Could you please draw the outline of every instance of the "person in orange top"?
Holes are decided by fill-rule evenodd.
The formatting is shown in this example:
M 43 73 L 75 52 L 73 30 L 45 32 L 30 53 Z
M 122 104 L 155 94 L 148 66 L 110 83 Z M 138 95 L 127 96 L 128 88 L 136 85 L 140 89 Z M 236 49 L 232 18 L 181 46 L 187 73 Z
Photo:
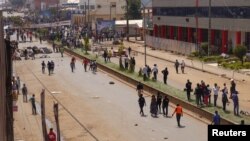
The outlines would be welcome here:
M 176 112 L 176 116 L 178 127 L 181 127 L 180 122 L 181 116 L 183 116 L 183 112 L 182 108 L 178 103 L 177 106 L 175 110 L 172 115 L 172 118 Z
M 56 135 L 53 131 L 53 128 L 50 128 L 50 133 L 49 131 L 48 137 L 49 141 L 56 141 Z

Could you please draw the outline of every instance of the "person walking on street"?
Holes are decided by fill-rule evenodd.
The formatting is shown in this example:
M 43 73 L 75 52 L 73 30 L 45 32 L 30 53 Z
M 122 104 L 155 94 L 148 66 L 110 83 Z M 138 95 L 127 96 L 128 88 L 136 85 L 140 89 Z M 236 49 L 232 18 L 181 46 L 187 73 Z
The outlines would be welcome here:
M 157 79 L 158 69 L 156 64 L 154 64 L 154 66 L 152 70 L 153 74 L 153 80 L 156 81 L 157 81 Z
M 181 65 L 181 69 L 183 74 L 184 74 L 185 64 L 184 60 L 182 60 Z
M 28 90 L 25 84 L 23 84 L 22 92 L 23 96 L 23 102 L 27 103 L 28 102 L 27 93 L 28 95 Z
M 140 112 L 141 116 L 145 116 L 144 115 L 143 107 L 146 106 L 146 102 L 145 99 L 141 93 L 140 95 L 138 101 L 140 109 Z
M 41 65 L 42 65 L 42 73 L 44 74 L 45 73 L 45 69 L 46 65 L 44 61 L 43 61 Z
M 143 90 L 143 86 L 141 82 L 140 81 L 137 85 L 136 91 L 137 89 L 138 92 L 138 96 L 140 96 L 142 94 Z
M 163 71 L 162 69 L 163 79 L 164 84 L 167 84 L 167 79 L 169 72 L 168 73 L 168 68 L 166 67 Z
M 212 123 L 210 124 L 215 125 L 220 125 L 220 114 L 219 116 L 218 111 L 215 111 L 215 115 L 213 117 Z
M 129 57 L 131 54 L 131 47 L 129 46 L 128 51 Z
M 161 112 L 161 107 L 162 101 L 162 97 L 160 93 L 161 92 L 158 92 L 157 97 L 157 104 L 159 115 Z
M 175 65 L 176 73 L 178 74 L 179 65 L 180 65 L 178 61 L 179 60 L 176 60 Z
M 234 104 L 234 109 L 233 107 L 234 111 L 234 115 L 239 116 L 239 104 L 238 91 L 234 91 L 232 95 L 232 99 Z
M 176 116 L 178 127 L 181 127 L 180 121 L 182 116 L 183 116 L 183 112 L 182 108 L 178 103 L 177 106 L 174 111 L 172 115 L 173 118 L 174 114 L 176 114 Z
M 188 80 L 187 79 L 186 88 L 187 98 L 189 102 L 191 100 L 190 95 L 190 94 L 192 91 L 192 83 Z
M 88 62 L 87 58 L 84 58 L 83 61 L 84 68 L 85 72 L 87 72 L 87 68 Z
M 157 108 L 158 110 L 157 105 L 157 101 L 155 95 L 153 95 L 151 99 L 150 110 L 151 116 L 156 117 L 157 117 Z
M 53 128 L 50 128 L 50 130 L 48 134 L 48 140 L 51 141 L 56 141 L 56 135 L 53 130 Z
M 70 65 L 72 72 L 74 72 L 75 66 L 75 57 L 72 57 L 70 64 Z
M 34 93 L 30 99 L 32 106 L 32 114 L 35 115 L 37 114 L 36 110 L 35 97 L 35 96 Z
M 163 114 L 166 118 L 168 115 L 168 110 L 169 100 L 167 96 L 165 96 L 162 102 L 162 108 Z

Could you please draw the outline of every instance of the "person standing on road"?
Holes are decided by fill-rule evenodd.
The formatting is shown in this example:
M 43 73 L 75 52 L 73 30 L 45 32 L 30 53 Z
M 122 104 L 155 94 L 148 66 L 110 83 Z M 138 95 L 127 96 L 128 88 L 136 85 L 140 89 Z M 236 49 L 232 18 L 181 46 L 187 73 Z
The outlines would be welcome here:
M 159 91 L 157 94 L 157 105 L 159 113 L 160 115 L 161 111 L 161 107 L 162 101 L 162 97 Z
M 55 65 L 52 59 L 51 62 L 51 72 L 53 75 L 54 71 Z
M 182 115 L 183 117 L 183 112 L 182 108 L 178 103 L 177 106 L 174 111 L 172 115 L 173 118 L 174 114 L 176 114 L 176 116 L 178 127 L 181 127 L 180 123 L 181 117 Z
M 228 103 L 228 99 L 227 94 L 225 90 L 222 90 L 222 98 L 223 110 L 226 111 L 226 103 Z
M 42 65 L 42 73 L 44 74 L 45 73 L 45 69 L 46 65 L 44 61 L 43 61 L 41 65 Z
M 157 64 L 154 64 L 154 66 L 152 70 L 153 74 L 153 80 L 156 81 L 157 81 L 157 77 L 158 71 Z
M 39 36 L 40 44 L 42 44 L 42 36 L 41 35 Z
M 166 118 L 168 115 L 168 110 L 169 100 L 167 96 L 165 96 L 162 102 L 162 108 L 163 114 Z
M 198 83 L 196 88 L 195 89 L 194 94 L 196 98 L 196 101 L 197 107 L 201 105 L 202 105 L 201 97 L 202 93 L 202 90 L 200 84 Z
M 238 91 L 234 91 L 232 95 L 232 99 L 234 104 L 234 109 L 233 107 L 234 111 L 234 115 L 239 116 L 239 104 Z
M 84 68 L 85 72 L 87 72 L 87 68 L 88 62 L 87 58 L 84 58 L 83 61 Z
M 214 125 L 220 125 L 220 114 L 219 116 L 218 111 L 215 111 L 215 115 L 213 116 L 213 120 L 211 124 Z
M 52 62 L 48 61 L 47 65 L 49 76 L 51 73 L 51 63 Z
M 143 80 L 146 81 L 148 76 L 148 68 L 146 64 L 142 71 L 143 73 Z
M 167 84 L 167 79 L 169 72 L 168 73 L 168 68 L 166 67 L 163 71 L 162 69 L 163 79 L 164 84 Z
M 141 93 L 139 96 L 139 97 L 138 101 L 140 109 L 140 112 L 141 116 L 145 116 L 144 115 L 143 107 L 146 106 L 146 102 L 145 99 Z
M 23 84 L 22 92 L 23 96 L 23 102 L 27 103 L 28 101 L 27 94 L 28 96 L 28 90 L 25 84 Z
M 35 115 L 37 114 L 36 110 L 35 97 L 35 96 L 34 93 L 30 99 L 32 106 L 32 114 Z
M 150 110 L 151 116 L 156 117 L 157 117 L 157 108 L 158 110 L 157 105 L 157 101 L 155 95 L 153 95 L 151 99 Z
M 217 105 L 217 101 L 220 88 L 217 84 L 218 83 L 215 83 L 213 88 L 214 98 L 214 104 L 215 108 Z
M 56 135 L 53 131 L 53 128 L 50 128 L 50 132 L 48 133 L 48 137 L 49 141 L 56 141 Z
M 188 80 L 187 79 L 186 88 L 187 98 L 189 102 L 191 100 L 190 95 L 190 94 L 192 91 L 192 83 Z
M 184 60 L 182 60 L 181 65 L 181 69 L 183 74 L 184 74 L 185 64 Z
M 176 60 L 175 65 L 176 73 L 178 74 L 179 65 L 180 65 L 178 61 L 179 60 Z
M 75 66 L 75 57 L 72 57 L 70 64 L 70 65 L 72 72 L 74 72 Z
M 131 47 L 129 46 L 128 51 L 129 57 L 131 54 Z
M 65 48 L 61 47 L 60 48 L 61 57 L 63 57 L 64 49 Z
M 54 41 L 52 45 L 53 50 L 54 54 L 56 51 L 56 47 Z
M 233 79 L 231 79 L 231 83 L 230 92 L 230 97 L 231 99 L 232 95 L 236 90 L 236 84 Z

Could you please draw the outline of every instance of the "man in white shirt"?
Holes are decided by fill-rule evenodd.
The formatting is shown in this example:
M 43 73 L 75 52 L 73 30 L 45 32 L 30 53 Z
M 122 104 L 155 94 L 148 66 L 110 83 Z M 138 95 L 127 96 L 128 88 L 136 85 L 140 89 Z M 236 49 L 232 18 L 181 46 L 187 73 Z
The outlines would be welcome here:
M 154 64 L 154 66 L 152 70 L 153 74 L 153 78 L 156 82 L 157 79 L 158 69 L 156 64 Z
M 143 80 L 146 81 L 146 79 L 148 76 L 147 71 L 148 73 L 148 68 L 146 64 L 142 71 L 143 73 Z
M 216 85 L 218 84 L 215 83 L 213 88 L 214 98 L 214 105 L 216 108 L 217 104 L 218 95 L 220 88 L 220 87 Z

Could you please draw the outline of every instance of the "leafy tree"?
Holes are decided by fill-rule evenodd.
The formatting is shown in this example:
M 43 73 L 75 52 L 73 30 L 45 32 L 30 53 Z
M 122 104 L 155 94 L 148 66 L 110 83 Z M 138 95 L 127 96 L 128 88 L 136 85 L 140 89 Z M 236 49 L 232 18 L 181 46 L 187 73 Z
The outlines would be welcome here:
M 131 19 L 140 19 L 142 18 L 141 11 L 141 0 L 128 0 L 128 18 Z M 127 12 L 126 5 L 124 6 L 125 12 L 125 18 L 127 18 Z
M 87 52 L 89 48 L 90 44 L 89 43 L 89 38 L 87 37 L 85 37 L 84 40 L 85 54 L 88 54 L 88 52 Z
M 233 50 L 235 56 L 239 58 L 241 61 L 243 66 L 244 60 L 244 56 L 246 55 L 247 51 L 247 47 L 242 45 L 238 45 L 234 48 L 234 52 Z

